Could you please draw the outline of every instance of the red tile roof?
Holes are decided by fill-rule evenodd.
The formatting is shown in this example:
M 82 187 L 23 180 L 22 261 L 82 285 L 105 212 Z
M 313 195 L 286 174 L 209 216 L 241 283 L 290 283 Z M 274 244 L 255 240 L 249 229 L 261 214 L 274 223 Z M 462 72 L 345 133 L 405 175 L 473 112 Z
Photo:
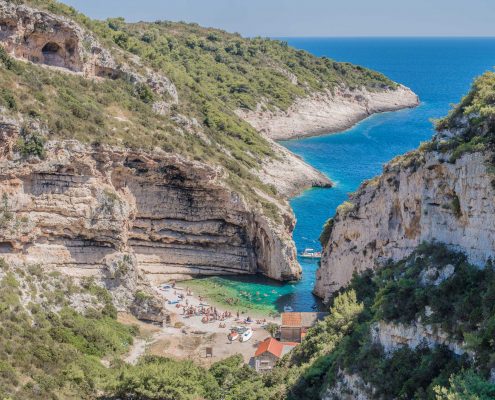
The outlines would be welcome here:
M 285 312 L 283 313 L 282 314 L 282 326 L 297 327 L 301 327 L 301 313 L 297 312 Z
M 298 345 L 300 343 L 292 342 L 281 342 L 271 337 L 264 340 L 258 347 L 255 353 L 255 357 L 256 357 L 268 351 L 274 355 L 278 358 L 285 354 L 292 348 Z
M 282 354 L 283 348 L 284 347 L 282 343 L 281 343 L 275 339 L 270 337 L 263 341 L 259 346 L 255 353 L 255 357 L 256 357 L 268 351 L 274 355 L 278 358 L 280 358 Z
M 325 312 L 283 312 L 282 315 L 282 326 L 291 327 L 310 327 L 314 326 L 317 321 L 322 320 L 329 314 Z

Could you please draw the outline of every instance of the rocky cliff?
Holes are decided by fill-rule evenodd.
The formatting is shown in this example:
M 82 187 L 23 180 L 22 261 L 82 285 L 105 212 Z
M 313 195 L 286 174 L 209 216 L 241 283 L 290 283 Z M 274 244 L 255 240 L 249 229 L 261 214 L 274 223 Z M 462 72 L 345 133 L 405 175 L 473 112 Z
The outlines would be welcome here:
M 291 236 L 294 223 L 293 215 L 286 206 L 280 205 L 284 223 L 277 224 L 263 215 L 261 211 L 252 209 L 241 196 L 232 191 L 223 183 L 221 170 L 176 156 L 103 147 L 91 148 L 75 142 L 51 142 L 46 145 L 46 153 L 43 161 L 38 158 L 22 159 L 17 153 L 0 159 L 0 189 L 3 201 L 0 241 L 1 256 L 12 262 L 38 263 L 61 270 L 70 275 L 104 277 L 108 263 L 118 255 L 129 254 L 136 257 L 138 267 L 154 282 L 186 275 L 232 274 L 247 274 L 260 273 L 278 280 L 298 279 L 300 272 Z M 17 126 L 4 124 L 4 135 L 15 139 Z
M 308 96 L 299 98 L 286 110 L 268 110 L 263 103 L 258 104 L 256 110 L 238 110 L 237 113 L 259 131 L 271 139 L 278 140 L 290 139 L 342 131 L 351 127 L 358 122 L 375 113 L 414 107 L 420 103 L 418 97 L 409 88 L 399 85 L 395 87 L 372 91 L 365 88 L 351 90 L 347 87 L 318 92 Z
M 465 253 L 471 263 L 482 266 L 495 254 L 494 183 L 493 167 L 495 150 L 493 136 L 495 129 L 493 95 L 495 88 L 495 73 L 487 72 L 475 81 L 469 94 L 443 119 L 437 122 L 437 132 L 431 141 L 422 144 L 419 149 L 394 159 L 384 167 L 382 175 L 366 182 L 347 201 L 337 208 L 336 216 L 328 221 L 321 236 L 324 251 L 314 291 L 323 298 L 328 299 L 334 291 L 347 284 L 353 273 L 378 267 L 388 260 L 399 260 L 409 255 L 422 242 L 437 242 L 445 244 L 451 249 Z
M 115 61 L 108 51 L 103 48 L 93 36 L 69 19 L 58 16 L 22 5 L 18 5 L 12 2 L 2 1 L 0 5 L 0 40 L 8 52 L 12 53 L 15 57 L 38 64 L 66 69 L 76 73 L 81 73 L 87 76 L 108 77 L 116 78 L 120 72 Z
M 0 62 L 5 68 L 0 71 L 5 87 L 0 96 L 2 120 L 0 127 L 1 147 L 0 189 L 3 203 L 0 251 L 11 262 L 41 263 L 74 276 L 94 276 L 104 279 L 111 278 L 123 257 L 152 281 L 195 275 L 260 273 L 278 280 L 298 279 L 300 272 L 291 235 L 296 222 L 286 199 L 311 186 L 330 186 L 330 180 L 273 141 L 269 130 L 279 129 L 277 113 L 293 101 L 289 119 L 296 129 L 311 132 L 315 126 L 306 124 L 304 116 L 325 102 L 323 122 L 326 128 L 331 119 L 360 119 L 373 112 L 415 105 L 418 99 L 409 90 L 372 71 L 303 54 L 278 42 L 249 40 L 218 31 L 178 24 L 171 30 L 168 23 L 126 24 L 124 20 L 93 21 L 69 8 L 52 1 L 45 5 L 27 0 L 18 2 L 0 1 Z M 241 103 L 244 109 L 263 101 L 272 112 L 258 125 L 244 115 L 240 118 L 234 111 Z M 283 67 L 304 58 L 304 81 Z M 275 96 L 257 81 L 268 76 L 284 94 Z M 245 74 L 226 71 L 223 64 L 235 63 Z M 202 75 L 206 64 L 222 79 Z M 265 64 L 267 46 L 273 49 L 273 60 Z M 251 84 L 240 82 L 247 73 Z M 241 118 L 253 123 L 257 131 Z M 265 75 L 257 76 L 260 67 Z
M 458 356 L 463 355 L 466 351 L 463 347 L 464 344 L 452 339 L 450 335 L 442 330 L 439 326 L 424 324 L 418 321 L 407 325 L 399 323 L 398 324 L 381 321 L 372 325 L 371 330 L 371 335 L 374 343 L 381 345 L 385 353 L 389 354 L 405 346 L 411 349 L 416 349 L 421 346 L 426 346 L 430 348 L 434 348 L 440 346 L 444 346 Z
M 322 393 L 321 400 L 368 400 L 373 398 L 373 389 L 370 385 L 365 383 L 358 375 L 345 372 L 346 371 L 339 370 L 336 375 L 335 384 Z
M 113 276 L 113 265 L 124 255 L 153 281 L 193 275 L 260 273 L 278 280 L 298 279 L 300 272 L 291 235 L 295 220 L 285 200 L 260 193 L 264 200 L 273 203 L 282 220 L 277 223 L 228 187 L 226 172 L 220 167 L 157 151 L 134 151 L 108 146 L 88 146 L 72 141 L 52 141 L 34 157 L 19 154 L 18 143 L 27 126 L 32 126 L 42 136 L 55 135 L 47 130 L 45 122 L 11 112 L 5 107 L 0 128 L 0 191 L 3 203 L 1 242 L 1 256 L 13 262 L 39 263 L 75 276 L 96 276 L 103 279 Z M 111 52 L 103 47 L 93 34 L 69 18 L 26 6 L 3 1 L 0 5 L 0 42 L 6 51 L 16 59 L 26 61 L 60 73 L 81 76 L 99 82 L 103 78 L 131 83 L 136 86 L 147 84 L 154 94 L 153 111 L 176 124 L 179 132 L 198 135 L 202 141 L 215 145 L 201 132 L 203 128 L 193 117 L 168 115 L 171 105 L 180 104 L 176 86 L 165 76 L 146 67 L 135 57 L 128 64 L 117 63 Z M 327 178 L 275 143 L 270 143 L 276 157 L 263 157 L 262 168 L 255 172 L 264 183 L 274 186 L 281 195 L 287 196 L 312 185 L 330 185 Z
M 328 224 L 324 233 L 324 252 L 314 292 L 323 298 L 328 298 L 334 291 L 348 283 L 354 271 L 358 272 L 375 267 L 387 259 L 399 260 L 410 254 L 420 243 L 436 241 L 444 243 L 453 249 L 464 251 L 472 262 L 480 265 L 493 256 L 495 247 L 495 233 L 493 176 L 489 164 L 490 153 L 485 151 L 463 153 L 453 161 L 451 151 L 442 152 L 425 148 L 398 158 L 385 166 L 382 175 L 363 184 L 356 193 L 350 196 L 349 201 L 338 208 L 335 216 Z M 440 135 L 435 141 L 443 141 Z

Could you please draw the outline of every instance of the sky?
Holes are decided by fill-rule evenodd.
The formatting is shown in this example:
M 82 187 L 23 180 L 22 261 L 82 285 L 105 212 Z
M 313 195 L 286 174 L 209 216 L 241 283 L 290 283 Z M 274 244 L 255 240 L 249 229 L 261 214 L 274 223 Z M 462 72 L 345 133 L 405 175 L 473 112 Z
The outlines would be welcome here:
M 290 37 L 295 36 L 495 36 L 495 0 L 137 0 L 61 0 L 93 18 L 102 19 L 120 16 L 131 22 L 163 20 L 194 22 L 204 26 L 221 28 L 231 32 L 238 32 L 246 36 Z

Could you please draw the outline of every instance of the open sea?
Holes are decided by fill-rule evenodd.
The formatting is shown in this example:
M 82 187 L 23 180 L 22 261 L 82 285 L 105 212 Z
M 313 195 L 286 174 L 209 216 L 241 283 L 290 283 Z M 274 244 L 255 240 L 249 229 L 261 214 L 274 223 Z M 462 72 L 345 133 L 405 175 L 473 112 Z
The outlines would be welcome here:
M 297 220 L 294 237 L 299 253 L 307 247 L 321 249 L 318 239 L 323 225 L 327 219 L 333 216 L 337 206 L 347 199 L 348 194 L 356 190 L 362 181 L 379 174 L 384 163 L 399 155 L 415 148 L 433 135 L 431 120 L 446 115 L 452 103 L 457 103 L 468 90 L 474 78 L 495 66 L 495 38 L 283 38 L 292 46 L 306 50 L 318 56 L 326 56 L 335 60 L 354 63 L 382 72 L 390 78 L 411 88 L 420 97 L 421 103 L 417 108 L 375 115 L 344 132 L 316 137 L 282 142 L 284 146 L 327 175 L 335 183 L 335 187 L 328 189 L 312 189 L 291 200 Z M 276 287 L 277 297 L 267 296 L 261 300 L 267 306 L 282 310 L 284 305 L 291 305 L 295 311 L 309 311 L 322 308 L 321 303 L 311 294 L 318 262 L 314 260 L 299 259 L 303 270 L 303 278 L 300 282 L 281 285 L 262 278 L 213 278 L 218 282 L 240 291 L 269 293 Z

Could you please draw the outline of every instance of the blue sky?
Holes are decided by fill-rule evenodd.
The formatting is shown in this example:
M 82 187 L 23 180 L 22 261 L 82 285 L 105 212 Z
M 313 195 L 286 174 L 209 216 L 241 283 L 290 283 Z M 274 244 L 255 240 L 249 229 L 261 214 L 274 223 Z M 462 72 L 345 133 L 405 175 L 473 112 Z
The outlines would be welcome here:
M 144 20 L 148 21 L 161 20 L 196 22 L 202 25 L 221 28 L 248 36 L 260 35 L 265 36 L 495 36 L 495 0 L 138 0 L 63 0 L 64 3 L 71 5 L 93 18 L 104 19 L 108 17 L 122 16 L 131 21 Z

